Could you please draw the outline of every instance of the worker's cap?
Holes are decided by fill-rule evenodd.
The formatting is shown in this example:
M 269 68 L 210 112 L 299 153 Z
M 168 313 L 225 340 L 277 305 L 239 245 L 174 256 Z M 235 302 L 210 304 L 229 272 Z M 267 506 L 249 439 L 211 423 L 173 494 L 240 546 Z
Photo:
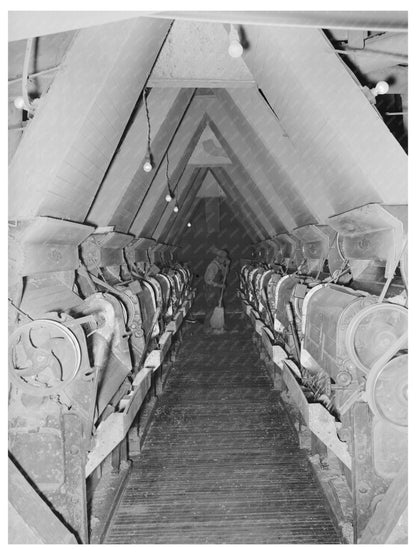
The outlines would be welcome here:
M 216 255 L 221 258 L 228 258 L 228 254 L 226 250 L 220 249 L 216 249 Z

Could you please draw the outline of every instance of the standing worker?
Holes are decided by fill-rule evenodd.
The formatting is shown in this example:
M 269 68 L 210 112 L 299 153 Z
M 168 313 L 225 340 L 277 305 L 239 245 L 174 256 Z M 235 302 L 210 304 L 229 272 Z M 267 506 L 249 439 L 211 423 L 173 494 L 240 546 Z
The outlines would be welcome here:
M 204 282 L 206 306 L 206 314 L 204 322 L 204 333 L 211 333 L 214 331 L 210 324 L 210 321 L 216 307 L 217 307 L 221 294 L 222 288 L 225 287 L 225 280 L 228 273 L 230 262 L 227 251 L 219 249 L 214 249 L 216 256 L 207 267 L 204 277 Z

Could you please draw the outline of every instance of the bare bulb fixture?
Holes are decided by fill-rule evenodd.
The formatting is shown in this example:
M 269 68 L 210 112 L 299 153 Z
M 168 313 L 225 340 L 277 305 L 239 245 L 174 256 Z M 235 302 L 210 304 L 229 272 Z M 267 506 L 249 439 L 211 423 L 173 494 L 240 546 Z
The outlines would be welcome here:
M 243 48 L 240 42 L 235 40 L 233 40 L 232 42 L 231 40 L 228 50 L 228 52 L 231 57 L 236 58 L 241 57 L 243 53 Z
M 146 157 L 143 167 L 143 170 L 147 173 L 149 173 L 151 170 L 152 172 L 153 167 L 149 156 Z
M 169 203 L 171 202 L 173 198 L 170 193 L 168 193 L 165 198 L 166 202 Z
M 242 56 L 244 50 L 242 45 L 240 39 L 237 29 L 232 25 L 230 27 L 228 52 L 231 57 L 237 58 Z
M 179 210 L 179 209 L 178 205 L 175 205 L 175 208 L 174 206 L 173 210 L 176 214 Z
M 385 81 L 378 81 L 376 85 L 371 91 L 375 97 L 379 95 L 384 95 L 385 93 L 386 95 L 389 90 L 389 84 Z
M 22 96 L 19 96 L 14 99 L 14 105 L 17 109 L 22 110 L 26 109 L 25 102 Z

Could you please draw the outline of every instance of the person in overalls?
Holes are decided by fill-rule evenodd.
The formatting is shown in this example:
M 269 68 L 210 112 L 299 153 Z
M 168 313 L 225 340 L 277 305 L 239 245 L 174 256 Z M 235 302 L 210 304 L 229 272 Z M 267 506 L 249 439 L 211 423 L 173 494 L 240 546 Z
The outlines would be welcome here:
M 230 262 L 228 254 L 225 250 L 215 249 L 216 256 L 209 264 L 206 269 L 204 277 L 204 287 L 206 306 L 206 313 L 204 323 L 204 333 L 212 333 L 213 329 L 211 328 L 210 321 L 215 309 L 218 304 L 224 280 L 227 275 Z

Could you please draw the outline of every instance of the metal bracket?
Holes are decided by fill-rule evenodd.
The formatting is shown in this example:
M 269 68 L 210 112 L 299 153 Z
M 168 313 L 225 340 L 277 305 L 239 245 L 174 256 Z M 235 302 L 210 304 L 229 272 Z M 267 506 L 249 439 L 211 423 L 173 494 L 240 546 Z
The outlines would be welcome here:
M 88 269 L 97 270 L 95 269 L 110 266 L 120 266 L 125 263 L 123 255 L 123 249 L 135 239 L 132 235 L 116 232 L 109 232 L 102 234 L 93 234 L 82 243 L 80 251 L 81 258 Z
M 301 243 L 301 248 L 303 256 L 306 258 L 308 266 L 308 273 L 322 270 L 325 260 L 328 256 L 330 244 L 335 236 L 335 231 L 328 226 L 316 225 L 307 225 L 295 229 L 292 231 L 293 235 L 299 239 Z
M 385 207 L 378 204 L 369 204 L 329 218 L 327 223 L 339 233 L 339 242 L 342 256 L 350 260 L 354 277 L 358 277 L 373 260 L 385 262 L 385 277 L 389 276 L 395 269 L 404 241 L 404 230 L 403 221 L 395 216 Z
M 53 272 L 75 270 L 78 266 L 78 247 L 95 229 L 91 226 L 48 217 L 37 217 L 32 219 L 18 221 L 16 226 L 9 229 L 9 264 L 12 275 L 26 276 L 46 272 Z

